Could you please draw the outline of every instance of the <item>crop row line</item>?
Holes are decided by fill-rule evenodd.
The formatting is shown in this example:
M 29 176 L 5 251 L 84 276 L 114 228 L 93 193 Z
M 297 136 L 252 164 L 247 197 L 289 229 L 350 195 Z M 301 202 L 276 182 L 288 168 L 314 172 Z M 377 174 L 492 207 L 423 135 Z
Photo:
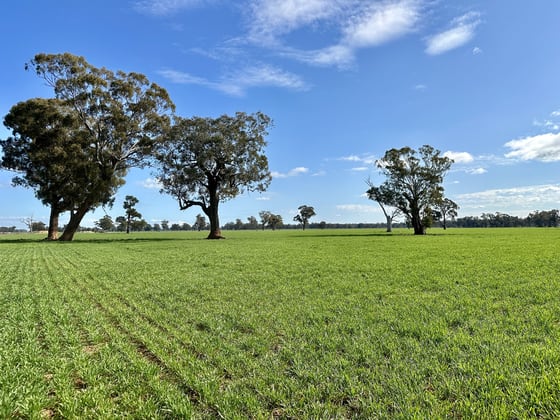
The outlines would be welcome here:
M 119 316 L 120 312 L 118 307 L 110 304 L 104 305 L 100 299 L 91 292 L 96 286 L 100 286 L 103 291 L 111 293 L 111 291 L 101 286 L 101 283 L 97 281 L 95 285 L 83 283 L 75 283 L 82 294 L 88 298 L 99 312 L 118 333 L 131 343 L 136 352 L 147 362 L 156 366 L 162 374 L 165 379 L 176 387 L 189 401 L 195 405 L 208 410 L 217 416 L 222 417 L 218 409 L 213 407 L 205 401 L 199 391 L 186 383 L 179 373 L 172 368 L 153 350 L 150 347 L 146 340 L 132 333 L 130 323 L 125 321 L 125 316 Z M 88 276 L 90 280 L 94 280 L 92 276 Z M 158 331 L 163 331 L 160 327 Z

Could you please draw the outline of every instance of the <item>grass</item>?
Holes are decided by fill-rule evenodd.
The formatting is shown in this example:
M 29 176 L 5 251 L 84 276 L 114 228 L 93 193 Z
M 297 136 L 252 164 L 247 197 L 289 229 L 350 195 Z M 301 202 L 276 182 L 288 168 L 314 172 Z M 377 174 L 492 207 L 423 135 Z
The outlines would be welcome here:
M 388 235 L 380 230 L 228 232 L 226 241 L 205 241 L 203 233 L 82 234 L 72 243 L 46 243 L 31 235 L 0 237 L 0 418 L 217 418 L 505 418 L 560 418 L 560 317 L 558 244 L 560 229 L 528 229 L 496 229 L 432 230 L 430 235 L 415 237 L 405 230 Z

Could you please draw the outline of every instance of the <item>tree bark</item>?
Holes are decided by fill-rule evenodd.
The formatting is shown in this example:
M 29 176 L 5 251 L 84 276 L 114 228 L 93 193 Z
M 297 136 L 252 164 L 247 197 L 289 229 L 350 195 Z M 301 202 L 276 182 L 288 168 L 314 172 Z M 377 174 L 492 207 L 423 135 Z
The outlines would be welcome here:
M 51 209 L 49 219 L 48 234 L 46 239 L 50 241 L 52 241 L 57 240 L 58 234 L 59 215 L 60 213 L 56 206 L 51 206 Z
M 87 212 L 89 210 L 90 206 L 83 205 L 75 211 L 71 212 L 71 216 L 69 222 L 66 226 L 63 233 L 59 239 L 59 241 L 72 241 L 75 233 L 78 229 L 83 218 Z
M 218 196 L 217 191 L 209 191 L 210 199 L 210 204 L 205 211 L 210 221 L 210 232 L 207 239 L 226 239 L 222 236 L 219 221 L 219 217 L 218 210 L 219 200 Z
M 414 235 L 424 235 L 425 233 L 425 228 L 422 222 L 422 220 L 419 214 L 412 214 L 411 220 L 414 231 Z
M 392 232 L 392 216 L 386 214 L 387 228 L 386 232 Z

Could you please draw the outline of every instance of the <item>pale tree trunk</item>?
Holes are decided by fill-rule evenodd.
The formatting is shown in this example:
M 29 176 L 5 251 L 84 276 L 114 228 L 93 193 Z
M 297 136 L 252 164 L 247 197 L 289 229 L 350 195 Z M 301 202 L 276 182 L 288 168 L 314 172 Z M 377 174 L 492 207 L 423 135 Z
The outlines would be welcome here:
M 63 233 L 59 239 L 59 241 L 72 241 L 75 234 L 78 229 L 83 218 L 88 211 L 90 206 L 83 205 L 79 208 L 71 213 L 70 221 L 66 226 Z
M 52 241 L 57 240 L 58 232 L 59 216 L 60 212 L 56 206 L 51 206 L 51 209 L 49 218 L 48 235 L 46 239 L 50 241 Z
M 386 214 L 387 228 L 386 232 L 392 232 L 392 216 Z

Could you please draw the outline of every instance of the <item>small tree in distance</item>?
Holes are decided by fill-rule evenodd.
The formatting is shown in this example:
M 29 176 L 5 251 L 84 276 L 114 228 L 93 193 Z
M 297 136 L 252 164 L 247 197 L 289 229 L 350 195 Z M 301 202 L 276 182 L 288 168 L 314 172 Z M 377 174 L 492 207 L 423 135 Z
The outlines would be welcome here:
M 446 230 L 447 226 L 447 218 L 450 217 L 452 221 L 458 215 L 457 211 L 459 207 L 455 202 L 447 198 L 443 198 L 436 203 L 434 207 L 434 219 L 441 220 L 443 229 Z
M 295 216 L 294 216 L 293 220 L 298 222 L 302 224 L 302 229 L 305 230 L 308 224 L 309 219 L 317 214 L 314 212 L 314 207 L 305 205 L 301 205 L 303 206 L 298 207 L 299 212 L 300 213 Z
M 370 188 L 368 189 L 366 193 L 369 199 L 376 201 L 378 203 L 382 210 L 386 219 L 386 232 L 392 232 L 392 224 L 395 218 L 402 214 L 401 210 L 388 204 L 394 202 L 395 200 L 394 192 L 390 190 L 384 185 L 378 187 L 373 184 L 371 180 L 366 181 Z
M 103 231 L 110 231 L 114 229 L 114 224 L 112 218 L 108 215 L 106 215 L 94 223 L 96 226 Z
M 197 214 L 195 222 L 193 225 L 193 228 L 199 231 L 200 231 L 206 228 L 207 227 L 207 223 L 206 219 L 203 215 L 199 214 Z
M 130 233 L 130 229 L 134 222 L 143 216 L 138 212 L 134 206 L 140 201 L 135 197 L 131 195 L 127 195 L 123 204 L 123 208 L 125 209 L 126 221 L 126 233 L 128 234 Z

